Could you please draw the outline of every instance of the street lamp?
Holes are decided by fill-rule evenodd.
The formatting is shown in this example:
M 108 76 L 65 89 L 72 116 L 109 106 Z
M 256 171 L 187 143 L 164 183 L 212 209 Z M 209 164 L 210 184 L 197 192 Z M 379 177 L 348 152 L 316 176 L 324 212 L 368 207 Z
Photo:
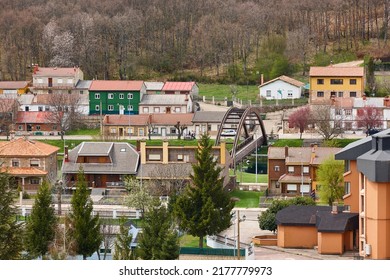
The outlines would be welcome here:
M 242 218 L 240 218 L 239 210 L 236 210 L 237 227 L 237 259 L 240 259 L 240 223 L 246 220 L 246 216 L 244 214 Z
M 63 185 L 63 181 L 61 180 L 57 180 L 55 184 L 57 192 L 58 209 L 58 216 L 61 216 L 62 211 L 61 210 L 61 200 Z

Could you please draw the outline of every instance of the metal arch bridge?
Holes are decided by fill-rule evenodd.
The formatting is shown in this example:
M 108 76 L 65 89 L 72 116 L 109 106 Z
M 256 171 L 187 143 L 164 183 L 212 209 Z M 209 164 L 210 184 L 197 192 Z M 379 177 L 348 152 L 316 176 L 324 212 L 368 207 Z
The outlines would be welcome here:
M 236 169 L 236 163 L 241 162 L 245 157 L 251 153 L 258 147 L 262 145 L 267 145 L 267 137 L 264 125 L 261 118 L 260 108 L 256 107 L 239 108 L 233 107 L 226 112 L 223 118 L 217 134 L 215 145 L 220 145 L 222 135 L 225 130 L 230 130 L 235 127 L 236 133 L 234 140 L 233 147 L 230 153 L 232 161 L 229 165 Z

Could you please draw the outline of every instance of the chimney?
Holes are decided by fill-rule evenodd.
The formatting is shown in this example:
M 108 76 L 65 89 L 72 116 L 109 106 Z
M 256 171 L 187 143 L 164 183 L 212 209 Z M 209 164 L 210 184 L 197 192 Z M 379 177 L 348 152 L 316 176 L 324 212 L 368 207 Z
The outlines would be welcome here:
M 69 158 L 67 157 L 69 157 L 68 152 L 68 146 L 65 146 L 64 149 L 64 158 L 65 162 L 69 162 Z
M 333 203 L 332 206 L 332 208 L 331 213 L 334 214 L 338 214 L 338 207 L 337 203 Z
M 288 155 L 288 146 L 285 146 L 285 156 L 287 159 Z

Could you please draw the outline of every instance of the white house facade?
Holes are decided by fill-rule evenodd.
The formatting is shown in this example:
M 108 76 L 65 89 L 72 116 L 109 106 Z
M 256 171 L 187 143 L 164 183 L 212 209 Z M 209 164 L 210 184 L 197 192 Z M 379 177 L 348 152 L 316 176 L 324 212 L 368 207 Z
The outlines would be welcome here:
M 304 83 L 293 79 L 286 76 L 281 76 L 277 78 L 267 82 L 259 86 L 260 97 L 268 100 L 277 99 L 296 99 L 301 98 L 302 91 L 304 86 Z

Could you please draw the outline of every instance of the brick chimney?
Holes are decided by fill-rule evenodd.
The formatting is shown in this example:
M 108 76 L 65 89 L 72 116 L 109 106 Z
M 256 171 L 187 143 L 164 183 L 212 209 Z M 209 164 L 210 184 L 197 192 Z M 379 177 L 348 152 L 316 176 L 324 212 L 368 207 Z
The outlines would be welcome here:
M 69 150 L 68 146 L 65 146 L 64 149 L 64 160 L 65 162 L 69 162 L 69 153 L 68 148 Z
M 331 213 L 334 214 L 338 214 L 338 207 L 337 203 L 333 203 Z

